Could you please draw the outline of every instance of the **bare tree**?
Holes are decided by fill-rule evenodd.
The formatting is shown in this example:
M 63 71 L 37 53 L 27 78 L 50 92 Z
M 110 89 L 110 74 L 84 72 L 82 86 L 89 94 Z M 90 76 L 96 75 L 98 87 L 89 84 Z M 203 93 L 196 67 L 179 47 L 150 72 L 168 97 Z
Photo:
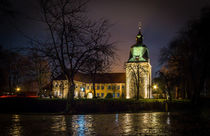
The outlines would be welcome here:
M 115 51 L 116 49 L 110 44 L 104 43 L 108 45 L 105 45 L 103 51 L 104 52 L 96 52 L 95 54 L 88 58 L 83 67 L 83 71 L 88 74 L 92 82 L 93 88 L 93 98 L 96 98 L 96 93 L 95 89 L 96 77 L 98 73 L 103 73 L 108 71 L 109 69 L 110 71 L 110 67 L 115 57 Z M 95 43 L 98 44 L 102 44 L 100 43 Z
M 47 27 L 49 39 L 44 42 L 36 41 L 33 43 L 36 44 L 35 49 L 41 52 L 44 56 L 48 58 L 50 62 L 53 62 L 56 67 L 58 67 L 65 76 L 68 82 L 68 90 L 67 101 L 66 112 L 69 112 L 73 105 L 75 85 L 74 80 L 75 75 L 78 71 L 82 71 L 82 67 L 88 59 L 92 56 L 97 53 L 102 53 L 106 51 L 106 49 L 110 49 L 112 44 L 109 44 L 108 41 L 109 34 L 107 32 L 109 26 L 107 20 L 101 20 L 98 22 L 91 22 L 84 14 L 84 8 L 88 1 L 76 0 L 41 0 L 40 5 L 42 12 L 42 16 L 43 22 Z
M 39 92 L 39 94 L 41 97 L 43 93 L 44 95 L 44 89 L 43 89 L 48 83 L 49 85 L 50 79 L 49 81 L 51 74 L 50 67 L 48 61 L 46 59 L 39 55 L 39 52 L 36 50 L 32 50 L 28 51 L 28 57 L 31 63 L 31 65 L 29 65 L 31 71 L 30 72 L 33 76 L 38 86 Z
M 172 90 L 175 86 L 175 84 L 177 80 L 175 77 L 175 73 L 174 75 L 173 73 L 168 71 L 166 68 L 162 68 L 159 72 L 158 70 L 158 76 L 159 80 L 162 84 L 159 85 L 159 86 L 163 91 L 163 92 L 167 98 L 168 99 L 171 101 L 172 99 Z
M 144 77 L 145 75 L 148 71 L 144 66 L 140 65 L 137 63 L 129 65 L 128 64 L 126 68 L 131 72 L 130 75 L 131 73 L 131 77 L 134 88 L 133 87 L 135 94 L 135 98 L 138 100 L 140 97 L 140 92 L 144 90 L 143 89 L 144 85 L 143 87 L 145 80 L 144 82 Z
M 176 76 L 179 81 L 178 85 L 180 90 L 190 99 L 191 99 L 194 104 L 199 104 L 201 94 L 204 89 L 205 85 L 209 80 L 210 74 L 209 70 L 210 66 L 208 58 L 210 58 L 209 50 L 210 46 L 209 47 L 210 39 L 209 37 L 210 33 L 210 25 L 209 27 L 210 19 L 210 7 L 202 8 L 200 17 L 192 20 L 185 26 L 180 30 L 180 32 L 174 40 L 170 42 L 168 46 L 161 49 L 160 62 L 166 66 L 171 74 Z M 174 82 L 172 77 L 172 82 Z M 175 84 L 177 81 L 175 79 Z
M 0 57 L 1 66 L 0 68 L 0 72 L 3 77 L 4 75 L 3 81 L 4 79 L 4 87 L 4 91 L 7 91 L 14 92 L 16 87 L 21 87 L 21 90 L 24 91 L 30 91 L 31 87 L 30 89 L 26 87 L 29 82 L 34 81 L 34 77 L 33 72 L 34 74 L 34 68 L 32 65 L 31 59 L 26 55 L 24 55 L 14 51 L 11 51 L 4 49 L 1 51 L 0 52 L 2 53 Z

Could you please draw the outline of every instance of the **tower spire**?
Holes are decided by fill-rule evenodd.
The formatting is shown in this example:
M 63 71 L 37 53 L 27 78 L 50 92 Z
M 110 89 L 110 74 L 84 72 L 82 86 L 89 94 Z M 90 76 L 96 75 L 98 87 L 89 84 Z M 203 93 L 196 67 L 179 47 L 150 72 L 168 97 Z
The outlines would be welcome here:
M 140 20 L 138 25 L 139 31 L 140 31 L 142 27 L 142 22 Z
M 141 33 L 142 26 L 142 22 L 140 21 L 138 25 L 139 32 L 138 33 L 136 37 L 137 44 L 141 45 L 143 41 L 143 35 Z

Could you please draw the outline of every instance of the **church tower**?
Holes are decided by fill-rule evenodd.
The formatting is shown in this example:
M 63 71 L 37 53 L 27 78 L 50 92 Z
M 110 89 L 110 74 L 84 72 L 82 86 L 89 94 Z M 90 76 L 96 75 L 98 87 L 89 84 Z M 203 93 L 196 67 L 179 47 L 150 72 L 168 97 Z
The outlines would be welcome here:
M 149 52 L 147 47 L 144 43 L 143 45 L 143 36 L 141 32 L 141 25 L 139 28 L 139 31 L 136 37 L 136 44 L 132 45 L 130 49 L 130 55 L 128 60 L 126 64 L 126 91 L 125 96 L 126 94 L 126 99 L 137 98 L 137 99 L 142 98 L 150 98 L 152 97 L 151 84 L 151 68 L 149 56 Z

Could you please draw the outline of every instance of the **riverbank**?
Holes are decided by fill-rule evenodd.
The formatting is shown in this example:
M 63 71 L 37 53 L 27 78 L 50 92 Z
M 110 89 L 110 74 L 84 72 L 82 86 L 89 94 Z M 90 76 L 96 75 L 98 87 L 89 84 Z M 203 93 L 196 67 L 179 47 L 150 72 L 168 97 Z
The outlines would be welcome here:
M 94 99 L 96 100 L 88 99 L 76 99 L 74 102 L 72 112 L 74 114 L 78 114 L 99 113 L 107 113 L 136 112 L 146 111 L 155 112 L 172 111 L 188 111 L 192 109 L 193 108 L 189 100 L 172 100 L 172 102 L 167 102 L 163 99 L 143 99 L 136 101 L 137 100 L 117 99 Z M 64 99 L 52 99 L 30 98 L 3 98 L 1 99 L 0 100 L 0 113 L 49 113 L 62 114 L 65 110 L 66 104 L 66 100 Z

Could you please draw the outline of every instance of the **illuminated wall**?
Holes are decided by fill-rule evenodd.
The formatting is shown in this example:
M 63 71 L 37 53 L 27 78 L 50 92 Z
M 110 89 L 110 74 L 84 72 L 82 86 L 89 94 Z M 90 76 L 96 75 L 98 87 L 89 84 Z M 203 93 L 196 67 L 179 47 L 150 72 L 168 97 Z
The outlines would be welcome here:
M 114 98 L 123 98 L 121 97 L 125 96 L 125 87 L 126 87 L 125 83 L 97 83 L 95 84 L 96 96 L 101 98 L 105 98 L 108 93 L 110 93 L 112 94 Z M 93 96 L 94 90 L 93 92 L 93 87 L 92 83 L 87 83 L 75 81 L 75 85 L 76 85 L 74 96 L 75 94 L 75 98 L 83 98 L 89 95 L 87 94 L 90 93 L 92 94 L 88 96 Z M 66 98 L 67 96 L 68 87 L 67 80 L 54 80 L 53 83 L 53 87 L 52 92 L 53 90 L 53 96 L 57 97 L 58 98 Z
M 153 97 L 150 95 L 152 94 L 151 89 L 151 66 L 149 62 L 129 62 L 127 63 L 126 64 L 126 97 L 127 99 L 134 98 L 137 94 L 136 84 L 139 84 L 140 88 L 140 94 L 139 92 L 140 98 L 149 98 Z M 136 78 L 139 78 L 138 83 L 136 79 Z M 138 75 L 139 72 L 139 77 Z

